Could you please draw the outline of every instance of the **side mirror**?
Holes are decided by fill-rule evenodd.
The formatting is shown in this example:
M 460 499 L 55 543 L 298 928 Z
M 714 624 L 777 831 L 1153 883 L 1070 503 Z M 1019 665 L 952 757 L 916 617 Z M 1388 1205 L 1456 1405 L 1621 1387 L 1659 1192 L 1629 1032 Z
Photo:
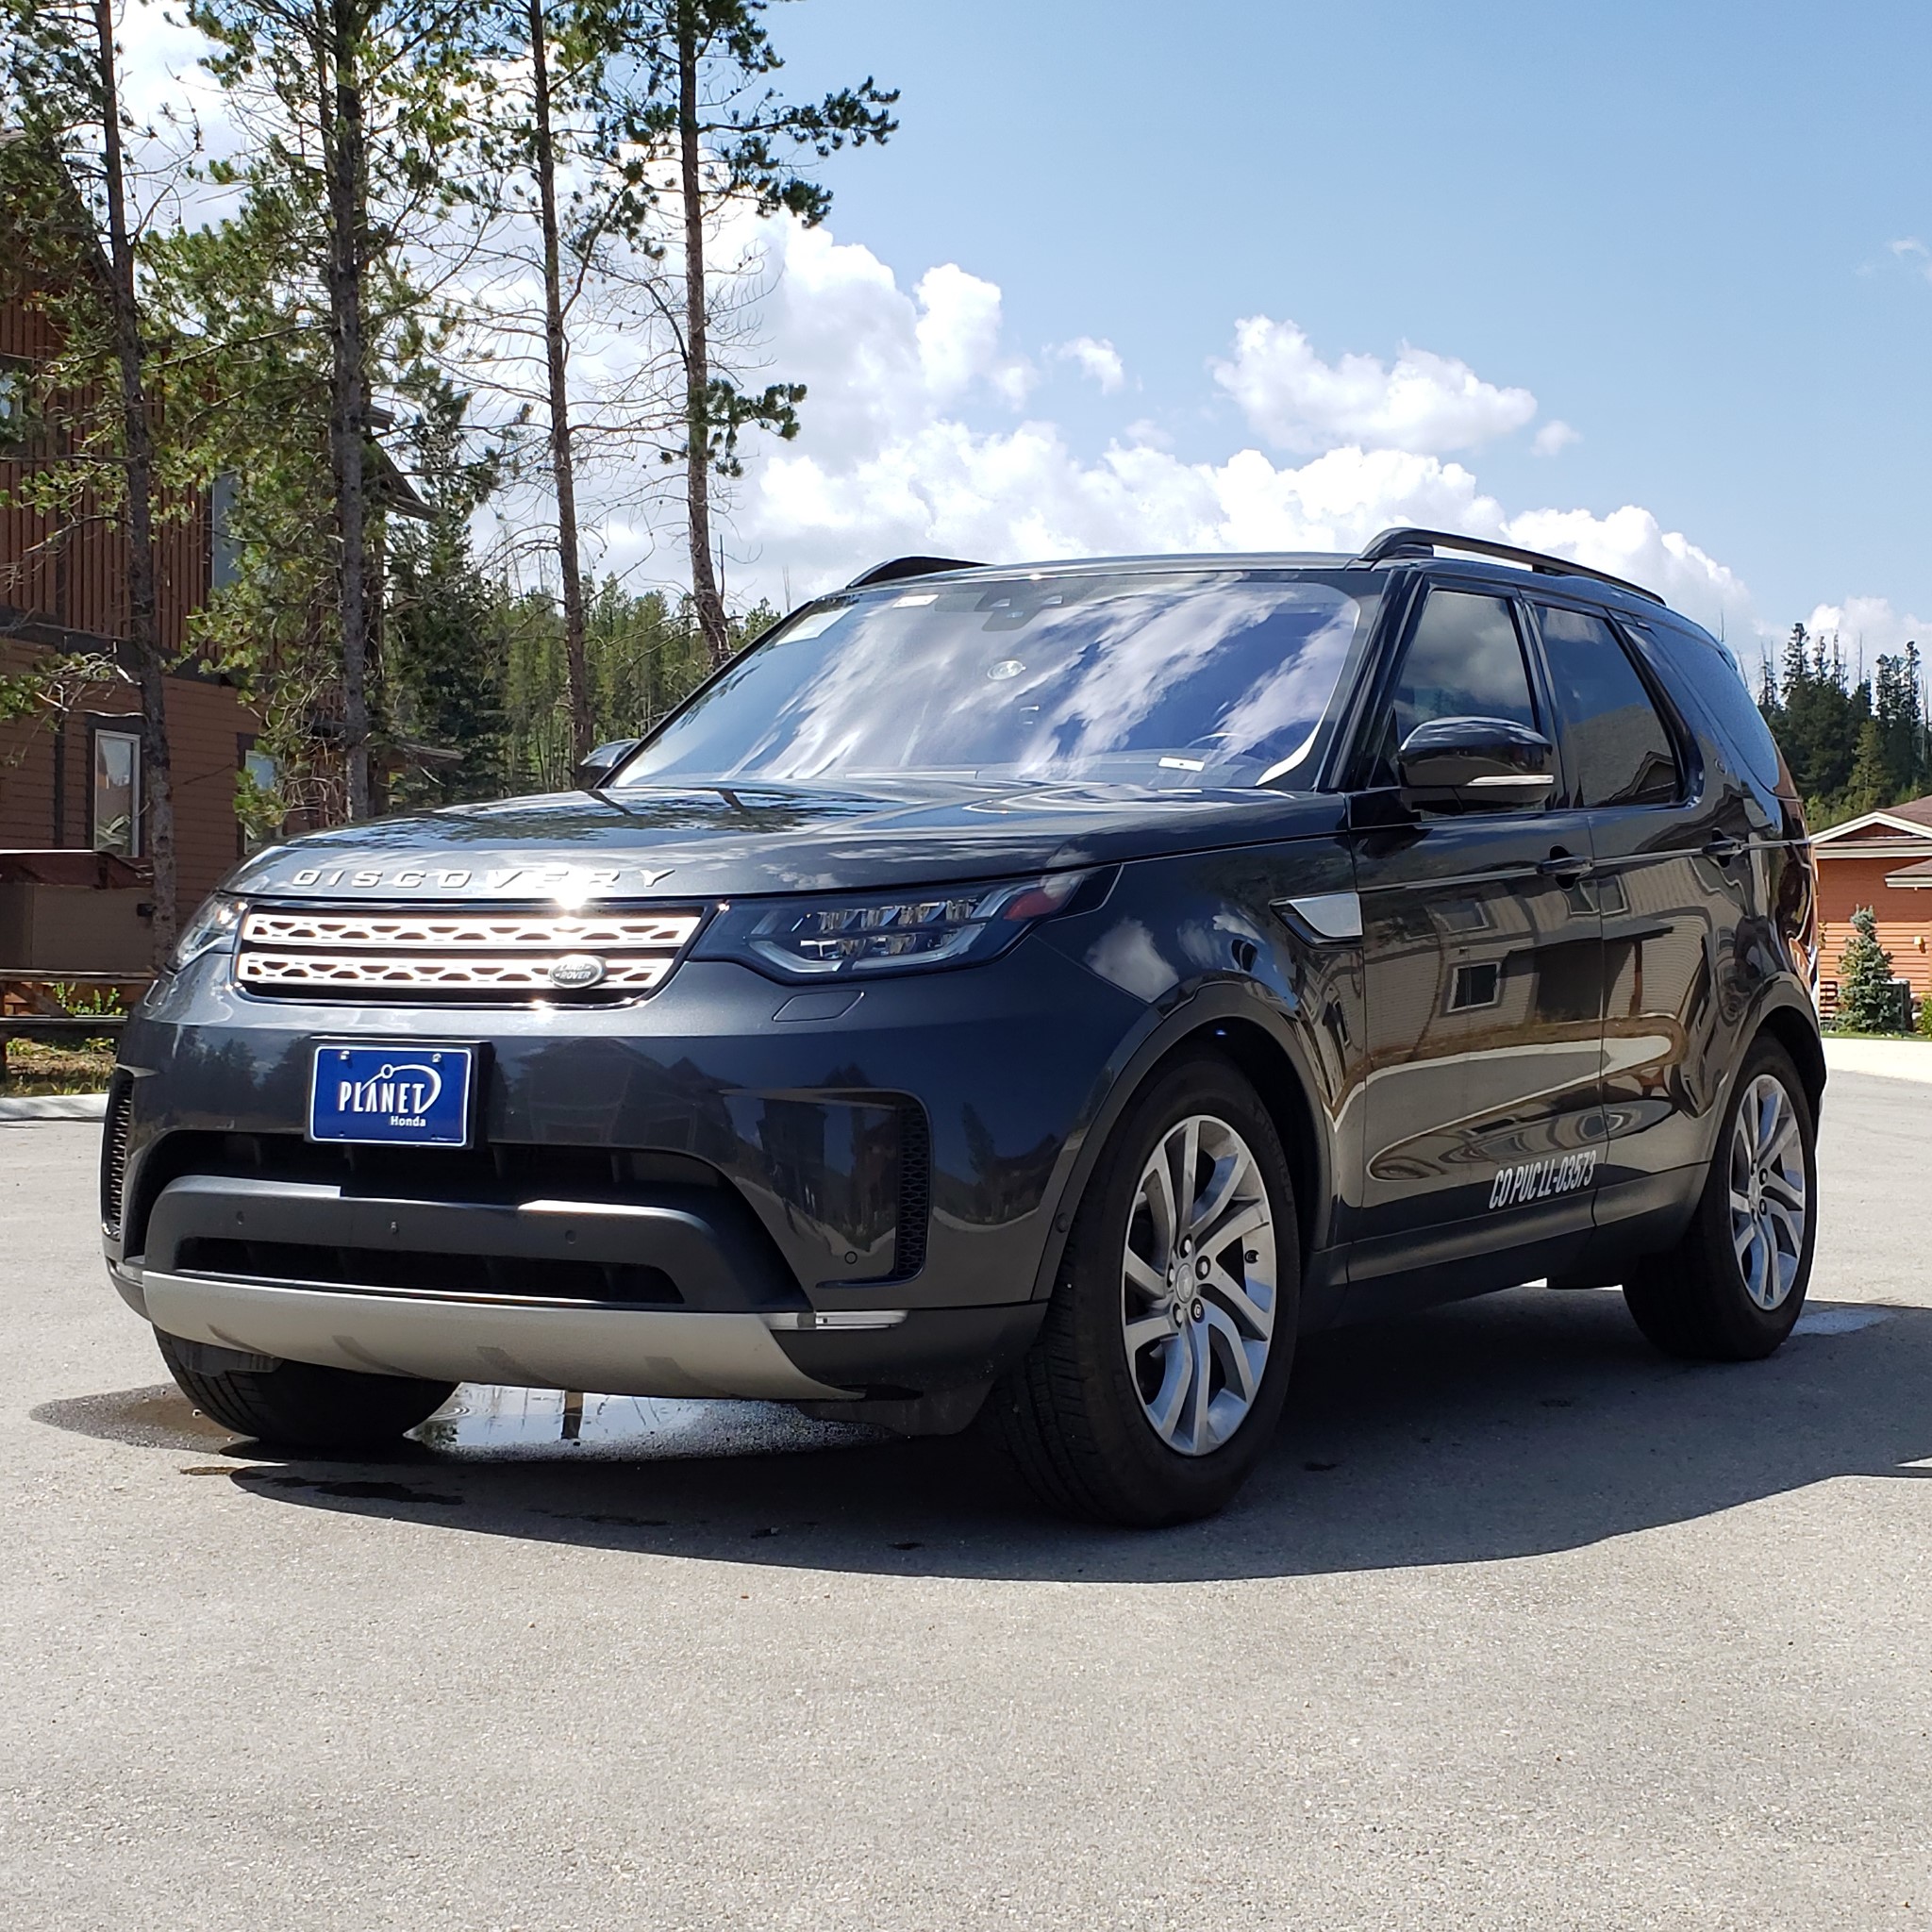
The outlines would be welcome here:
M 1430 721 L 1415 727 L 1398 750 L 1398 778 L 1406 803 L 1441 809 L 1492 809 L 1542 805 L 1555 785 L 1555 752 L 1550 741 L 1531 728 L 1511 721 L 1480 717 L 1454 717 Z
M 575 767 L 575 781 L 580 789 L 593 791 L 601 790 L 641 743 L 641 739 L 628 738 L 599 744 Z

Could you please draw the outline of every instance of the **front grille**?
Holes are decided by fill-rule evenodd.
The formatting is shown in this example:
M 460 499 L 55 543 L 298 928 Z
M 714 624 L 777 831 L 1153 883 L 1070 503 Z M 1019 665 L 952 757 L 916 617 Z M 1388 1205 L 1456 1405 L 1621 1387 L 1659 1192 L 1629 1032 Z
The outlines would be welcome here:
M 590 912 L 347 912 L 256 908 L 242 921 L 235 976 L 243 988 L 273 997 L 454 998 L 475 1003 L 526 1000 L 532 994 L 587 999 L 633 998 L 654 991 L 667 979 L 702 922 L 698 910 Z

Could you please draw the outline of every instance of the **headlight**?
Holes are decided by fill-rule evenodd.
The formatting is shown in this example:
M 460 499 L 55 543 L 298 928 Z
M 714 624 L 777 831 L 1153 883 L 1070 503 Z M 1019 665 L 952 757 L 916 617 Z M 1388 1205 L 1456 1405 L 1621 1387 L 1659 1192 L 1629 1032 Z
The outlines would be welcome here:
M 182 930 L 167 962 L 167 971 L 177 974 L 193 960 L 213 950 L 231 946 L 246 904 L 242 900 L 218 892 L 205 901 Z
M 992 885 L 975 884 L 887 896 L 817 895 L 776 902 L 756 901 L 724 908 L 703 935 L 696 951 L 699 957 L 734 958 L 785 978 L 813 978 L 898 972 L 983 960 L 1004 951 L 1031 924 L 1091 898 L 1097 904 L 1110 874 L 1091 872 L 1071 872 Z

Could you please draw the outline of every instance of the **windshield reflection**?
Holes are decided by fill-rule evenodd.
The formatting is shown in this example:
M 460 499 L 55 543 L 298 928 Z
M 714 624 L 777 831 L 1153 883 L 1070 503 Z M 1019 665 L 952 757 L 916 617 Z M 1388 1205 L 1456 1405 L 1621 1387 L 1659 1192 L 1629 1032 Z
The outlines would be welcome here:
M 802 612 L 665 725 L 624 773 L 622 785 L 752 779 L 809 785 L 918 773 L 995 782 L 1095 780 L 1191 790 L 1274 782 L 1310 762 L 1352 644 L 1363 628 L 1363 599 L 1325 581 L 1262 573 L 1218 571 L 1158 575 L 1052 575 L 829 599 Z

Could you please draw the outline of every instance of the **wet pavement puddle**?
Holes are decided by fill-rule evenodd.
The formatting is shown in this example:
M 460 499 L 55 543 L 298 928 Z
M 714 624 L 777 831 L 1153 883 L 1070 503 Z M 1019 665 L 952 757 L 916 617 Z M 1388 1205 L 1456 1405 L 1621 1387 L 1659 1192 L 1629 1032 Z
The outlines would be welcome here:
M 784 1406 L 765 1403 L 655 1398 L 463 1384 L 445 1407 L 410 1433 L 412 1439 L 439 1456 L 465 1461 L 550 1458 L 635 1460 L 756 1456 L 880 1441 L 883 1433 L 868 1427 L 816 1422 Z
M 1794 1336 L 1833 1336 L 1854 1333 L 1889 1320 L 1894 1310 L 1882 1307 L 1851 1304 L 1834 1305 L 1811 1305 L 1801 1314 L 1792 1330 Z

